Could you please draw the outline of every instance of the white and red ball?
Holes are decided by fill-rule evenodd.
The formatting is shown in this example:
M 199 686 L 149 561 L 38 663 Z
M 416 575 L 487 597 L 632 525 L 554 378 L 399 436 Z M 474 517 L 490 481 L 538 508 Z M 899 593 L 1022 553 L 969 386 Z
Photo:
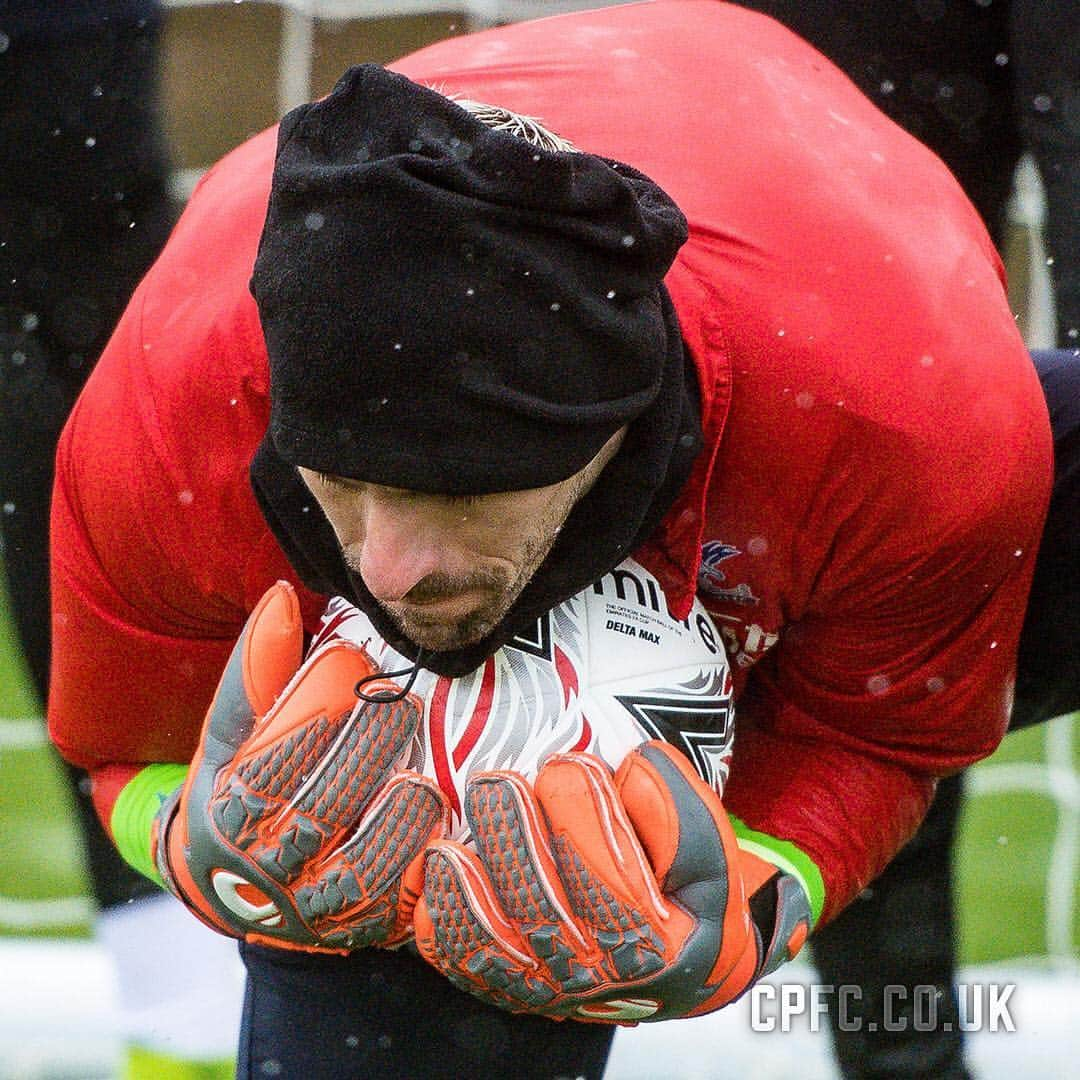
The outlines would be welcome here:
M 466 835 L 461 810 L 465 782 L 472 773 L 494 769 L 513 769 L 531 780 L 549 755 L 572 750 L 593 752 L 615 768 L 632 746 L 657 737 L 681 748 L 709 784 L 721 795 L 727 778 L 734 733 L 731 678 L 721 638 L 705 609 L 696 601 L 686 621 L 671 617 L 657 579 L 634 560 L 627 560 L 590 587 L 546 613 L 529 633 L 514 638 L 470 674 L 452 679 L 421 669 L 411 689 L 425 706 L 421 728 L 404 765 L 436 779 L 452 804 L 454 837 Z M 363 645 L 386 672 L 412 668 L 411 662 L 387 645 L 362 611 L 340 598 L 331 599 L 310 650 L 341 638 Z

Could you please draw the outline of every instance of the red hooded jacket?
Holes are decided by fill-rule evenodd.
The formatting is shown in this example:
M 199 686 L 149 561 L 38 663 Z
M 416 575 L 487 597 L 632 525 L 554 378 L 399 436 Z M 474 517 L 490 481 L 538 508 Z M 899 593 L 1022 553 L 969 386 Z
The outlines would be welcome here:
M 664 187 L 688 216 L 691 234 L 667 280 L 699 378 L 707 447 L 678 501 L 640 557 L 661 579 L 678 614 L 697 590 L 722 627 L 736 673 L 739 731 L 726 805 L 748 828 L 792 843 L 819 868 L 827 918 L 870 881 L 918 825 L 937 778 L 992 752 L 1007 726 L 1015 651 L 1053 468 L 1045 403 L 1007 303 L 1001 265 L 983 226 L 944 165 L 882 115 L 819 53 L 768 18 L 712 0 L 660 0 L 518 24 L 440 43 L 392 66 L 441 90 L 532 114 L 580 148 L 634 164 Z M 271 129 L 225 157 L 201 182 L 165 251 L 141 285 L 70 418 L 59 448 L 53 522 L 54 658 L 49 725 L 64 756 L 115 782 L 98 785 L 104 815 L 127 765 L 190 759 L 216 681 L 249 609 L 276 578 L 294 581 L 311 628 L 327 599 L 304 590 L 258 510 L 247 469 L 268 422 L 267 356 L 248 283 L 267 202 L 275 145 Z

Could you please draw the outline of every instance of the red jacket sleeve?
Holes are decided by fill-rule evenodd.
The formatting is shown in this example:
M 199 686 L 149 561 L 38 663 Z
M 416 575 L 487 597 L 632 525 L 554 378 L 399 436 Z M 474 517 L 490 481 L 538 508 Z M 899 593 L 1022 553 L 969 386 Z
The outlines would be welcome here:
M 1045 403 L 1020 342 L 992 335 L 985 323 L 982 341 L 972 332 L 971 356 L 959 348 L 935 354 L 942 382 L 922 393 L 902 376 L 880 382 L 877 393 L 895 395 L 881 423 L 868 386 L 889 361 L 877 354 L 858 388 L 830 395 L 817 383 L 802 402 L 787 405 L 780 385 L 775 426 L 785 431 L 787 460 L 779 466 L 767 445 L 778 432 L 771 426 L 737 439 L 714 493 L 721 509 L 741 497 L 740 510 L 718 511 L 716 529 L 740 554 L 719 564 L 732 588 L 745 581 L 756 605 L 715 605 L 745 685 L 737 698 L 738 732 L 727 805 L 752 828 L 793 842 L 822 870 L 828 919 L 876 876 L 921 822 L 937 779 L 991 754 L 1005 732 L 1011 705 L 1017 646 L 1049 491 L 1052 463 Z M 726 438 L 743 434 L 737 400 Z
M 249 482 L 248 466 L 268 421 L 265 348 L 247 285 L 264 211 L 274 135 L 271 131 L 236 152 L 224 172 L 213 170 L 191 201 L 169 244 L 134 296 L 65 426 L 58 446 L 52 516 L 53 663 L 49 707 L 50 735 L 65 758 L 96 773 L 104 767 L 190 761 L 215 686 L 244 620 L 265 589 L 280 577 L 294 582 L 309 620 L 322 610 L 321 600 L 302 588 L 260 513 Z M 101 772 L 102 789 L 115 795 L 117 771 Z M 111 795 L 99 807 L 107 816 Z
M 50 734 L 62 755 L 84 768 L 112 762 L 188 761 L 202 715 L 242 620 L 238 596 L 218 596 L 214 607 L 204 604 L 185 562 L 176 560 L 163 525 L 167 515 L 196 514 L 194 486 L 171 471 L 159 455 L 152 426 L 142 423 L 151 402 L 140 402 L 137 364 L 141 351 L 139 298 L 125 317 L 69 420 L 59 443 L 51 522 L 52 550 L 53 660 L 49 710 Z

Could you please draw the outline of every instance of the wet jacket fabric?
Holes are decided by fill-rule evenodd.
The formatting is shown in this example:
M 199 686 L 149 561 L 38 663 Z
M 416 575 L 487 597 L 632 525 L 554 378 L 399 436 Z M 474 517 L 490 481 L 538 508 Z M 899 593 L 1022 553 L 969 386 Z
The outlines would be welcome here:
M 419 82 L 535 116 L 580 147 L 633 164 L 666 188 L 689 218 L 690 237 L 666 280 L 698 378 L 704 449 L 672 507 L 637 556 L 658 575 L 677 614 L 699 594 L 720 625 L 736 676 L 738 736 L 726 804 L 748 836 L 789 842 L 821 871 L 826 918 L 866 885 L 910 835 L 927 807 L 935 780 L 990 753 L 1007 727 L 1018 636 L 1051 478 L 1051 447 L 1044 401 L 1006 300 L 1001 264 L 976 214 L 942 163 L 880 114 L 825 58 L 768 18 L 711 0 L 659 0 L 508 26 L 429 47 L 392 66 Z M 54 662 L 49 724 L 60 751 L 95 774 L 102 810 L 140 763 L 190 759 L 206 705 L 247 612 L 276 578 L 295 582 L 312 628 L 327 598 L 304 584 L 277 537 L 326 527 L 314 502 L 297 501 L 281 521 L 268 522 L 253 493 L 248 470 L 268 424 L 267 358 L 248 282 L 266 206 L 276 136 L 270 130 L 242 145 L 205 176 L 165 251 L 140 287 L 71 417 L 60 445 L 53 515 Z

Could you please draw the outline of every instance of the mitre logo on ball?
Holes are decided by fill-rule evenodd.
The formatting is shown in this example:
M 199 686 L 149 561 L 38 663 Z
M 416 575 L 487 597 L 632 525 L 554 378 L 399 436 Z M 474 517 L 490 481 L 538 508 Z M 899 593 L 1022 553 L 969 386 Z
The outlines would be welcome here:
M 465 782 L 474 772 L 512 768 L 530 780 L 550 754 L 587 750 L 616 768 L 630 748 L 649 739 L 664 739 L 684 752 L 705 780 L 722 796 L 729 769 L 734 731 L 731 677 L 721 639 L 705 609 L 696 600 L 687 620 L 672 618 L 657 579 L 634 560 L 627 560 L 590 587 L 546 613 L 529 632 L 515 637 L 472 673 L 454 679 L 421 669 L 411 690 L 423 702 L 423 718 L 417 738 L 401 765 L 433 777 L 448 797 L 453 813 L 453 837 L 467 836 L 461 808 Z M 412 662 L 386 644 L 363 612 L 340 597 L 330 600 L 308 654 L 342 638 L 364 647 L 385 672 L 412 669 Z M 395 677 L 404 686 L 405 674 Z

